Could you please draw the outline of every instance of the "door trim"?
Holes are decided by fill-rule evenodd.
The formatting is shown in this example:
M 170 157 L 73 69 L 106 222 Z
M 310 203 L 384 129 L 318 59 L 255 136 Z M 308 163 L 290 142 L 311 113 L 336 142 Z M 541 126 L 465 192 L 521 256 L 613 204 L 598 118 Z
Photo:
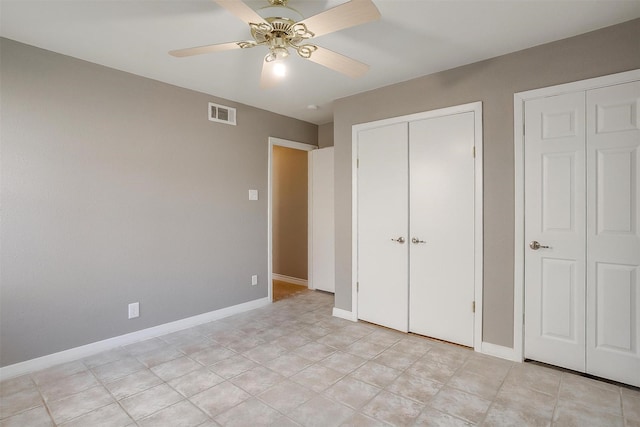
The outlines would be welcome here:
M 370 122 L 352 126 L 352 145 L 351 149 L 352 177 L 352 210 L 351 214 L 352 224 L 352 252 L 351 256 L 352 264 L 352 309 L 350 318 L 354 321 L 358 321 L 358 296 L 357 292 L 358 272 L 358 203 L 358 170 L 357 166 L 358 152 L 358 133 L 361 131 L 394 124 L 439 117 L 468 112 L 474 112 L 475 163 L 475 195 L 474 228 L 475 232 L 474 241 L 474 285 L 475 303 L 474 330 L 474 350 L 480 352 L 482 347 L 483 279 L 483 155 L 482 102 L 478 101 L 466 104 Z
M 516 93 L 514 95 L 514 148 L 515 196 L 514 275 L 514 346 L 512 359 L 520 362 L 524 360 L 524 267 L 525 249 L 524 228 L 525 224 L 524 209 L 525 184 L 524 177 L 524 124 L 525 102 L 530 100 L 599 88 L 626 83 L 640 79 L 640 69 L 574 82 Z
M 268 282 L 268 301 L 273 302 L 273 279 L 272 228 L 272 207 L 272 186 L 273 164 L 273 146 L 280 146 L 305 151 L 311 151 L 319 148 L 318 146 L 272 137 L 268 137 L 268 164 L 267 197 L 267 222 L 268 226 L 267 233 L 267 256 L 268 268 L 267 272 Z M 311 247 L 312 241 L 312 236 L 308 229 L 308 251 Z M 310 197 L 310 193 L 308 188 L 308 197 Z M 310 264 L 307 269 L 311 269 Z M 309 270 L 308 275 L 309 278 Z

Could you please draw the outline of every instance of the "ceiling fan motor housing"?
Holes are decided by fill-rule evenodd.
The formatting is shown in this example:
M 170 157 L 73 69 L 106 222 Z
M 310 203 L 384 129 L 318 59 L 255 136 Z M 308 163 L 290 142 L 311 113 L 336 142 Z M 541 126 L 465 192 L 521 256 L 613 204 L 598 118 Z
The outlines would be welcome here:
M 269 17 L 264 19 L 268 24 L 250 24 L 252 36 L 258 45 L 265 45 L 269 46 L 270 52 L 265 58 L 268 63 L 277 60 L 282 59 L 288 56 L 288 48 L 293 48 L 302 58 L 309 58 L 318 47 L 308 44 L 299 44 L 315 35 L 307 29 L 305 24 L 297 23 L 290 19 L 278 17 Z

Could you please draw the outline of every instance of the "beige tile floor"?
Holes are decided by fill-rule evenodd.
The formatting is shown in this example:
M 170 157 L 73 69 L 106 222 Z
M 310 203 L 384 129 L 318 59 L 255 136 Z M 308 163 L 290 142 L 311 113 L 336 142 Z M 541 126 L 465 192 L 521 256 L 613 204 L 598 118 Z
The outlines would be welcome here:
M 267 307 L 113 350 L 0 383 L 0 422 L 1 426 L 233 426 L 459 426 L 472 425 L 495 426 L 603 426 L 640 427 L 640 391 L 603 382 L 532 364 L 519 364 L 481 355 L 467 349 L 389 330 L 364 323 L 351 323 L 331 316 L 333 296 L 318 292 L 309 292 L 273 304 Z

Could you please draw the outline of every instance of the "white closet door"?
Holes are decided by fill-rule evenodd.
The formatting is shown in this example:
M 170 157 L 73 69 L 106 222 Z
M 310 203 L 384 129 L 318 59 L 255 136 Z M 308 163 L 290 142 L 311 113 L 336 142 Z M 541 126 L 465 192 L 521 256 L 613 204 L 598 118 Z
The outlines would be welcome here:
M 626 84 L 603 88 L 587 92 L 587 116 L 588 224 L 587 247 L 588 258 L 587 283 L 588 304 L 587 309 L 587 372 L 633 385 L 640 386 L 640 216 L 640 81 Z
M 334 147 L 309 151 L 311 182 L 310 210 L 311 214 L 311 273 L 310 288 L 335 293 L 335 275 L 334 198 Z
M 409 135 L 410 181 L 410 316 L 409 327 L 412 332 L 469 346 L 474 344 L 474 316 L 473 312 L 474 290 L 474 159 L 473 155 L 474 139 L 474 112 L 468 112 L 411 122 Z
M 358 263 L 359 269 L 358 318 L 391 328 L 406 332 L 408 328 L 408 211 L 408 138 L 407 123 L 399 123 L 383 127 L 360 131 L 358 135 Z
M 525 107 L 525 242 L 538 242 L 540 248 L 536 249 L 535 243 L 525 249 L 525 357 L 580 371 L 585 371 L 585 191 L 585 93 L 576 93 L 527 101 Z

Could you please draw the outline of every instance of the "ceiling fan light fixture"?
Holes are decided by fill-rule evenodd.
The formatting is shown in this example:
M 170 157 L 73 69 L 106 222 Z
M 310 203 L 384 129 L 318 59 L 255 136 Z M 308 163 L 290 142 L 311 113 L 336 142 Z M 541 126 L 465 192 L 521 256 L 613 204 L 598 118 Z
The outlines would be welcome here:
M 280 61 L 288 57 L 289 55 L 288 49 L 284 47 L 274 47 L 272 48 L 271 48 L 269 53 L 265 57 L 265 61 L 268 62 Z
M 281 61 L 274 63 L 273 70 L 273 74 L 277 77 L 281 78 L 285 77 L 287 72 L 287 68 L 285 63 Z

